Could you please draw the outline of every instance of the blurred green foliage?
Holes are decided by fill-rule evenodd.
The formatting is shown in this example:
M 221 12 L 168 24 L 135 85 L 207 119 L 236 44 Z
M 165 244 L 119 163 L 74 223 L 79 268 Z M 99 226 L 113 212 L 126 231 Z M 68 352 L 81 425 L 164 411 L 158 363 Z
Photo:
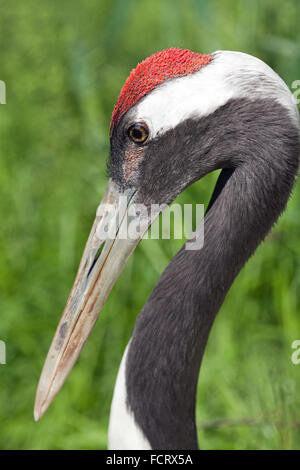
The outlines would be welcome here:
M 32 413 L 35 391 L 42 366 L 59 318 L 65 304 L 97 206 L 107 181 L 106 160 L 109 150 L 108 128 L 112 109 L 124 80 L 137 62 L 158 50 L 173 46 L 205 52 L 221 49 L 238 50 L 258 56 L 274 68 L 289 85 L 300 76 L 300 2 L 296 0 L 224 0 L 142 0 L 36 1 L 0 1 L 0 77 L 7 85 L 7 105 L 0 105 L 0 249 L 0 339 L 7 343 L 7 365 L 0 365 L 0 449 L 89 449 L 106 447 L 108 418 L 114 383 L 123 351 L 128 340 L 137 315 L 166 265 L 182 244 L 179 240 L 144 240 L 133 255 L 115 287 L 75 368 L 61 392 L 41 422 L 34 423 Z M 290 361 L 292 340 L 300 338 L 300 207 L 300 185 L 295 190 L 287 210 L 271 234 L 242 271 L 227 297 L 211 333 L 200 376 L 197 406 L 200 446 L 204 449 L 300 449 L 300 367 Z M 208 202 L 216 176 L 210 175 L 186 191 L 178 200 L 182 202 Z

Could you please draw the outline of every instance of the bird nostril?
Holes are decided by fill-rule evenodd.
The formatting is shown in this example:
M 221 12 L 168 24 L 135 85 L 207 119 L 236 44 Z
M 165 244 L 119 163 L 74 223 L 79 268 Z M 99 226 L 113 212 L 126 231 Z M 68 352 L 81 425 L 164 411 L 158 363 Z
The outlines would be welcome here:
M 90 276 L 97 261 L 99 257 L 100 256 L 104 246 L 104 243 L 102 243 L 100 247 L 98 249 L 95 256 L 90 268 L 87 275 L 87 279 Z

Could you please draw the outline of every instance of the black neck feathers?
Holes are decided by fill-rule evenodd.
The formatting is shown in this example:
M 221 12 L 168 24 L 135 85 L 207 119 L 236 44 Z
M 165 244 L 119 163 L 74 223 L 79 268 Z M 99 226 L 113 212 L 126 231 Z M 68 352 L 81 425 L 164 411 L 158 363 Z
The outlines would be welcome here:
M 168 265 L 137 319 L 127 357 L 126 378 L 128 404 L 138 424 L 154 449 L 196 449 L 198 445 L 195 418 L 195 399 L 199 370 L 204 350 L 213 321 L 236 276 L 284 210 L 296 177 L 300 152 L 299 131 L 293 124 L 286 110 L 274 101 L 248 101 L 244 99 L 231 101 L 210 116 L 192 122 L 188 129 L 193 129 L 197 137 L 185 157 L 186 170 L 184 176 L 190 175 L 180 190 L 207 172 L 217 168 L 223 169 L 220 175 L 205 217 L 203 249 L 196 251 L 187 251 L 184 246 Z M 162 137 L 172 139 L 174 132 Z M 173 158 L 183 158 L 181 153 Z

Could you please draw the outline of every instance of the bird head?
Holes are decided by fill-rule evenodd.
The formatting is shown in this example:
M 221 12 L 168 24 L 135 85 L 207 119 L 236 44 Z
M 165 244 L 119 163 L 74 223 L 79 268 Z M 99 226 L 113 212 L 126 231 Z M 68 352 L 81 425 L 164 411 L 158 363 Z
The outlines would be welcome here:
M 149 216 L 148 210 L 152 204 L 162 206 L 170 203 L 190 184 L 216 169 L 234 169 L 253 161 L 262 161 L 266 152 L 276 152 L 278 130 L 283 117 L 289 123 L 288 127 L 298 130 L 298 113 L 295 101 L 288 88 L 276 73 L 262 61 L 244 53 L 221 51 L 210 54 L 200 54 L 186 50 L 172 48 L 158 52 L 142 62 L 131 72 L 121 92 L 113 111 L 110 128 L 110 138 L 111 150 L 108 165 L 110 180 L 97 214 L 66 306 L 49 351 L 40 380 L 35 405 L 35 418 L 40 419 L 60 389 L 73 366 L 111 290 L 127 260 L 154 219 L 160 212 L 160 207 Z M 129 237 L 119 235 L 126 233 L 130 223 L 136 222 L 139 217 L 140 228 Z M 111 218 L 105 217 L 108 206 L 113 209 Z M 136 206 L 146 208 L 147 215 L 141 216 L 141 209 L 136 210 Z M 278 165 L 274 158 L 274 168 Z

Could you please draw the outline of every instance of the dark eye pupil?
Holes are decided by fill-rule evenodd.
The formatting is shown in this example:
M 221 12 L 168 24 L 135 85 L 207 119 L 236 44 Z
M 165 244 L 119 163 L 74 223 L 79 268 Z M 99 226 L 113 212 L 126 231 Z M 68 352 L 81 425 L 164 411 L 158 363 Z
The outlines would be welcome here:
M 135 129 L 137 128 L 133 129 L 132 134 L 133 138 L 135 138 L 137 140 L 141 140 L 143 138 L 143 134 L 141 130 L 139 129 Z
M 148 135 L 149 133 L 147 128 L 140 124 L 133 124 L 128 130 L 128 135 L 130 139 L 137 143 L 144 143 L 148 137 Z

